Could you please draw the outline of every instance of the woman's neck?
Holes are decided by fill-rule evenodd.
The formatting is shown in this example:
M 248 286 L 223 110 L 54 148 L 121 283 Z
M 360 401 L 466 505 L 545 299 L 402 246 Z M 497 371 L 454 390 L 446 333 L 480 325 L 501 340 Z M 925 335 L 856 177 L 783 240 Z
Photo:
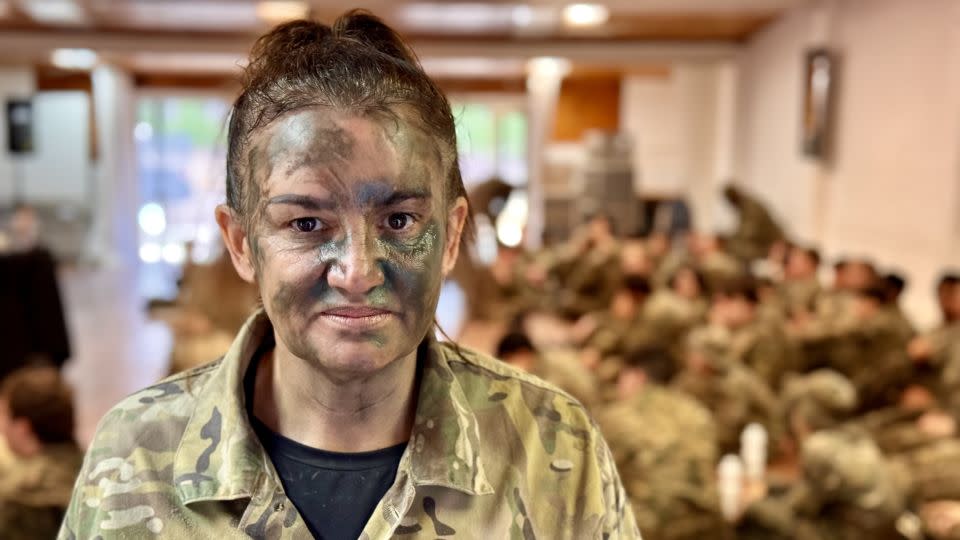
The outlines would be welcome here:
M 255 416 L 275 432 L 310 447 L 336 452 L 365 452 L 393 446 L 407 441 L 412 428 L 416 405 L 417 351 L 395 360 L 379 371 L 356 378 L 335 377 L 318 366 L 287 352 L 279 342 L 276 347 L 262 356 L 257 367 L 253 406 Z

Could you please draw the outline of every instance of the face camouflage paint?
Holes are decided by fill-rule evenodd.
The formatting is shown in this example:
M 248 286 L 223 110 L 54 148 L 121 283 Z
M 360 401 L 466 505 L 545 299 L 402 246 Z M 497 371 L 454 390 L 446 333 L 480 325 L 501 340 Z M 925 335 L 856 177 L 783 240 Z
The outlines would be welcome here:
M 252 148 L 251 177 L 259 187 L 248 239 L 257 259 L 258 277 L 266 308 L 281 340 L 296 356 L 346 370 L 376 368 L 413 351 L 431 328 L 443 277 L 442 264 L 446 237 L 447 213 L 443 193 L 443 171 L 427 138 L 403 122 L 385 122 L 337 113 L 321 107 L 291 112 L 258 135 Z

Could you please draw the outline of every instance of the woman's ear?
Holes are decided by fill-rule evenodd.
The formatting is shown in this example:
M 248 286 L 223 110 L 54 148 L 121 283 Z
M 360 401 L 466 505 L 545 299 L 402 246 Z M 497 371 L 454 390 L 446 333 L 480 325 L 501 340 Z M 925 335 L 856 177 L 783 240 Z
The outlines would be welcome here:
M 445 278 L 451 272 L 455 265 L 458 257 L 461 239 L 466 222 L 469 210 L 468 204 L 465 197 L 458 197 L 448 212 L 446 230 L 446 243 L 444 247 L 442 266 L 442 271 Z
M 254 284 L 256 277 L 256 262 L 249 244 L 250 240 L 245 228 L 239 218 L 229 206 L 222 204 L 217 206 L 215 212 L 216 220 L 219 225 L 224 244 L 230 254 L 234 266 L 241 279 Z

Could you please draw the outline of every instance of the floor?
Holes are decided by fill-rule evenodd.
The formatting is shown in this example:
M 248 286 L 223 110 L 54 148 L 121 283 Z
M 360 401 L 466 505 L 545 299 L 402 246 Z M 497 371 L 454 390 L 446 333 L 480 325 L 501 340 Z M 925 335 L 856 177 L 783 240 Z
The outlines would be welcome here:
M 67 314 L 74 355 L 66 367 L 66 376 L 74 386 L 77 421 L 77 438 L 82 445 L 88 444 L 100 419 L 107 410 L 127 395 L 162 378 L 167 372 L 172 341 L 170 333 L 164 324 L 148 320 L 141 300 L 137 294 L 139 277 L 133 272 L 120 270 L 72 269 L 61 274 L 61 290 Z

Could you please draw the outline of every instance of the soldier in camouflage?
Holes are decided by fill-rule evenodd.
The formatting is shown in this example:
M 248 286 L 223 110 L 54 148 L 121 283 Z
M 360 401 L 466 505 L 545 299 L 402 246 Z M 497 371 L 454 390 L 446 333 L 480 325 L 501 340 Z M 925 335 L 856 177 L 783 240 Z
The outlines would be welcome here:
M 731 254 L 744 261 L 751 261 L 765 257 L 770 249 L 776 242 L 784 240 L 786 236 L 782 228 L 769 211 L 760 201 L 740 187 L 731 184 L 724 188 L 723 195 L 739 215 L 739 222 L 735 231 L 727 240 L 728 248 Z
M 29 540 L 54 537 L 70 500 L 71 489 L 81 464 L 82 453 L 73 438 L 74 422 L 72 393 L 56 368 L 50 367 L 27 367 L 7 375 L 0 387 L 0 429 L 10 456 L 0 464 L 0 538 L 15 540 Z
M 718 458 L 718 450 L 715 440 L 715 425 L 709 411 L 690 397 L 665 386 L 673 374 L 676 364 L 665 349 L 649 349 L 630 353 L 617 381 L 617 394 L 610 402 L 597 408 L 596 416 L 611 448 L 639 523 L 647 539 L 674 540 L 709 538 L 724 538 L 725 525 L 720 515 L 717 488 L 713 469 Z
M 490 357 L 433 340 L 434 316 L 443 279 L 453 268 L 469 211 L 457 164 L 454 119 L 448 103 L 394 31 L 366 12 L 349 12 L 331 25 L 298 20 L 279 26 L 256 42 L 246 73 L 244 90 L 233 107 L 229 134 L 227 204 L 217 208 L 217 219 L 238 274 L 258 286 L 264 307 L 247 322 L 222 360 L 175 376 L 126 398 L 103 418 L 89 447 L 59 538 L 365 538 L 640 538 L 607 444 L 582 406 L 565 392 Z

